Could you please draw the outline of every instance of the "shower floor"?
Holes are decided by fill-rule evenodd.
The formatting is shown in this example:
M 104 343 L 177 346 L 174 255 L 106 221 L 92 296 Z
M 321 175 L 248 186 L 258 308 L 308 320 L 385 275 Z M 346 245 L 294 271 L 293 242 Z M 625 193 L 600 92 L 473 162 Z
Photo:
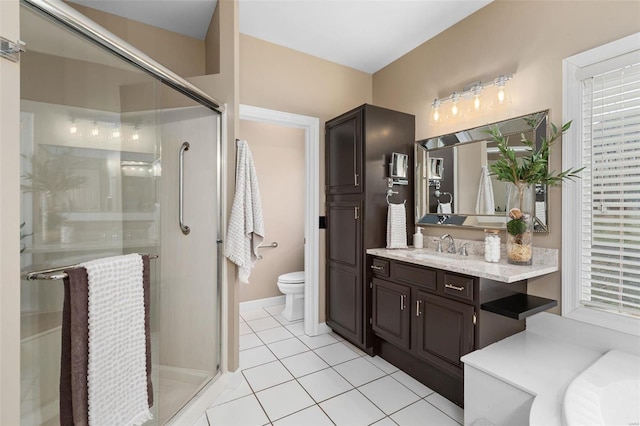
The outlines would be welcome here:
M 156 424 L 160 425 L 164 424 L 172 417 L 205 386 L 212 380 L 213 376 L 205 372 L 161 366 L 153 366 L 158 369 L 159 373 L 158 383 L 154 383 L 154 407 L 153 411 L 155 420 L 146 424 L 150 425 Z

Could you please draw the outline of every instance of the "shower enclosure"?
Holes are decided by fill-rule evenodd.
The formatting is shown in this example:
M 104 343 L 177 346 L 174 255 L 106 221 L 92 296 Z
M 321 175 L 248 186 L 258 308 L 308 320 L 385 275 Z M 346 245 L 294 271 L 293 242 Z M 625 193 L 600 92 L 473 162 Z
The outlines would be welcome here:
M 164 424 L 180 411 L 193 397 L 216 378 L 220 368 L 220 291 L 218 242 L 220 237 L 219 174 L 221 111 L 216 102 L 124 44 L 108 49 L 101 31 L 63 5 L 52 6 L 42 0 L 28 0 L 21 4 L 21 39 L 27 43 L 27 52 L 21 57 L 21 267 L 25 277 L 21 285 L 21 421 L 22 425 L 58 424 L 58 392 L 63 281 L 52 279 L 26 280 L 27 272 L 59 268 L 98 258 L 129 253 L 152 253 L 160 256 L 151 262 L 151 327 L 154 397 L 153 424 Z

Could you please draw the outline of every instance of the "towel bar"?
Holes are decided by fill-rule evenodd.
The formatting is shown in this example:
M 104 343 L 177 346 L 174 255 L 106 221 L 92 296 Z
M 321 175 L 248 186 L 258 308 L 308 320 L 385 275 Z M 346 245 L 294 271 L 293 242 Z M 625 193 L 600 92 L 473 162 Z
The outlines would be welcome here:
M 64 266 L 48 269 L 22 273 L 20 276 L 28 281 L 41 280 L 58 280 L 63 279 L 68 277 L 67 273 L 63 270 L 70 269 L 80 267 L 80 263 L 75 265 L 70 265 Z M 156 254 L 147 254 L 150 259 L 155 259 L 160 256 Z

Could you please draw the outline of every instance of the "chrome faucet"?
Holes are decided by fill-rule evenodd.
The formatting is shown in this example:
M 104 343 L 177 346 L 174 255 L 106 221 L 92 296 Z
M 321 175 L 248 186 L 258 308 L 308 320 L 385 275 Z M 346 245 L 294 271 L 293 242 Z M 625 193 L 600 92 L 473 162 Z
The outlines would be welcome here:
M 440 242 L 448 238 L 450 242 L 447 251 L 449 253 L 456 253 L 455 242 L 453 238 L 450 234 L 447 233 L 440 237 L 440 241 L 438 245 L 438 249 L 440 249 L 436 251 L 442 251 L 441 243 Z

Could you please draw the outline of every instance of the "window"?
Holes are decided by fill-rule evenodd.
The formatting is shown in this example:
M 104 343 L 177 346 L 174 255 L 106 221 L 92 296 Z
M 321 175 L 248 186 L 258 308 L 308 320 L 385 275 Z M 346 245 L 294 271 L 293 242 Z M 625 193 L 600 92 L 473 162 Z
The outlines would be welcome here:
M 563 144 L 563 168 L 587 166 L 579 181 L 565 185 L 563 195 L 563 315 L 640 335 L 640 33 L 589 51 L 564 60 L 564 120 L 573 119 L 573 125 Z

